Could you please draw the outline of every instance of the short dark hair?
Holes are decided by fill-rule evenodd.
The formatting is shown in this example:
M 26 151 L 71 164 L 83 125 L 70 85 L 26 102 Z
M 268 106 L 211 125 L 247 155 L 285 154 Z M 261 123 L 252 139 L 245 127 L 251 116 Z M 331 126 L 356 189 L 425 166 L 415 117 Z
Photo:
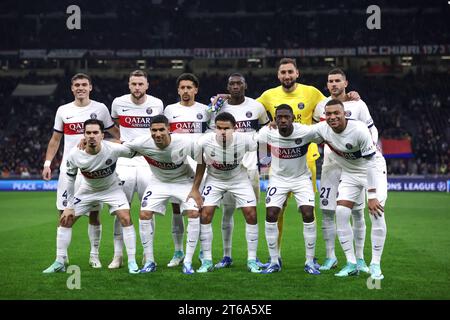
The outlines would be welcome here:
M 234 117 L 231 113 L 226 112 L 222 112 L 217 115 L 215 119 L 215 123 L 217 123 L 217 121 L 228 121 L 232 124 L 233 128 L 236 124 L 236 121 Z
M 96 119 L 91 119 L 93 118 L 86 120 L 84 123 L 84 128 L 83 126 L 84 132 L 87 125 L 99 125 L 101 132 L 104 132 L 104 124 L 102 120 Z
M 235 72 L 235 73 L 230 74 L 230 77 L 229 75 L 228 80 L 232 77 L 239 77 L 243 79 L 245 83 L 246 81 L 246 80 L 244 76 L 240 73 Z
M 325 110 L 327 106 L 332 105 L 340 105 L 343 109 L 345 108 L 343 103 L 339 100 L 335 99 L 332 99 L 328 101 L 325 105 Z
M 143 77 L 147 78 L 147 73 L 145 71 L 141 70 L 135 70 L 131 72 L 130 71 L 129 78 L 130 78 L 134 76 L 139 77 Z
M 281 65 L 288 64 L 293 64 L 296 69 L 298 69 L 296 62 L 297 61 L 293 58 L 285 58 L 287 57 L 283 58 L 279 61 L 278 69 Z
M 328 75 L 333 75 L 337 74 L 342 75 L 345 79 L 346 77 L 346 75 L 342 69 L 339 68 L 335 68 L 333 69 L 330 71 L 329 71 Z
M 287 104 L 282 104 L 278 106 L 277 106 L 275 111 L 275 115 L 279 110 L 288 110 L 292 115 L 293 113 L 293 109 Z
M 199 86 L 199 81 L 197 77 L 194 74 L 190 73 L 183 73 L 177 78 L 176 83 L 178 89 L 180 82 L 185 80 L 188 81 L 192 81 L 195 87 L 198 88 Z
M 77 73 L 71 78 L 71 82 L 73 85 L 73 82 L 79 79 L 87 79 L 89 82 L 89 84 L 92 84 L 92 81 L 90 76 L 84 73 Z
M 156 123 L 164 123 L 167 127 L 169 124 L 169 122 L 167 117 L 163 115 L 160 115 L 162 114 L 154 116 L 151 120 L 151 125 L 155 124 Z

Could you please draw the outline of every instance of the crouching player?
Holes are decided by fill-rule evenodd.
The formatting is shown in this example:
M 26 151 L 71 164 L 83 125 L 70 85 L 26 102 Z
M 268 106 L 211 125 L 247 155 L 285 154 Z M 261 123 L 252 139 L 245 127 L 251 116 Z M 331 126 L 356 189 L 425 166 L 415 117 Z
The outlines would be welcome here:
M 263 128 L 259 131 L 258 140 L 261 145 L 267 144 L 271 154 L 272 160 L 266 199 L 266 211 L 265 234 L 270 256 L 270 265 L 261 273 L 271 273 L 280 271 L 278 240 L 279 232 L 277 223 L 280 212 L 290 192 L 294 194 L 299 210 L 303 218 L 303 232 L 306 250 L 306 260 L 304 269 L 306 273 L 314 275 L 320 274 L 314 262 L 316 239 L 316 224 L 314 216 L 314 204 L 315 198 L 311 173 L 307 166 L 306 155 L 309 145 L 314 135 L 310 126 L 293 123 L 294 117 L 292 108 L 285 103 L 276 108 L 275 119 L 278 129 Z
M 121 157 L 133 157 L 135 152 L 122 145 L 104 141 L 104 125 L 102 121 L 95 119 L 90 119 L 84 122 L 84 137 L 87 143 L 85 150 L 79 150 L 76 146 L 72 148 L 67 159 L 67 173 L 69 182 L 67 191 L 68 197 L 68 205 L 61 216 L 60 223 L 57 233 L 57 240 L 56 261 L 42 273 L 65 272 L 64 262 L 66 253 L 71 241 L 73 224 L 77 221 L 80 216 L 88 214 L 91 207 L 99 203 L 105 203 L 109 205 L 110 213 L 117 216 L 122 226 L 124 243 L 127 251 L 129 273 L 135 274 L 140 272 L 135 260 L 136 244 L 136 234 L 131 220 L 128 200 L 120 185 L 120 181 L 115 171 L 117 159 Z M 85 178 L 74 195 L 75 178 L 79 168 Z

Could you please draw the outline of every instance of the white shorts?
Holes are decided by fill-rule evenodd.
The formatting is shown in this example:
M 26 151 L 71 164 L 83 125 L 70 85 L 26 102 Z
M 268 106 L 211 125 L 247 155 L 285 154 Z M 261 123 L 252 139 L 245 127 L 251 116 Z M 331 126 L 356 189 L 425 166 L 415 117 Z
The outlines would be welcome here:
M 341 174 L 341 180 L 338 187 L 338 192 L 337 196 L 336 201 L 344 200 L 351 201 L 355 204 L 353 209 L 355 209 L 362 204 L 357 201 L 361 201 L 361 194 L 365 195 L 365 191 L 367 184 L 367 175 L 355 174 L 351 174 L 347 172 L 343 171 Z
M 116 171 L 120 180 L 122 184 L 122 188 L 126 195 L 129 203 L 131 203 L 135 192 L 138 192 L 139 201 L 141 201 L 145 191 L 147 187 L 150 182 L 152 175 L 153 175 L 149 166 L 133 166 L 117 165 Z
M 338 192 L 338 188 L 341 177 L 342 169 L 333 162 L 332 165 L 322 166 L 322 170 L 321 174 L 319 195 L 320 199 L 319 203 L 322 210 L 329 210 L 334 211 L 336 208 L 336 199 Z M 363 191 L 360 196 L 360 197 L 355 203 L 353 209 L 357 210 L 365 208 L 365 192 Z
M 266 207 L 275 207 L 282 208 L 290 192 L 293 193 L 297 203 L 297 207 L 305 205 L 311 206 L 315 207 L 315 195 L 312 180 L 310 176 L 301 177 L 291 181 L 287 181 L 283 179 L 277 177 L 271 176 L 269 179 L 265 203 L 266 201 Z
M 73 205 L 74 203 L 75 216 L 78 216 L 88 214 L 92 207 L 99 204 L 104 203 L 108 205 L 110 214 L 112 214 L 118 210 L 125 210 L 130 208 L 128 201 L 124 192 L 119 184 L 115 184 L 108 189 L 102 191 L 94 192 L 91 190 L 86 188 L 81 185 L 77 192 L 75 192 Z
M 235 199 L 236 203 L 235 208 L 248 207 L 255 207 L 257 203 L 256 197 L 250 180 L 245 176 L 240 176 L 235 179 L 225 180 L 218 180 L 208 176 L 206 179 L 204 189 L 203 187 L 202 195 L 204 199 L 204 206 L 219 206 L 221 200 L 226 193 L 228 193 Z
M 258 203 L 260 199 L 260 178 L 258 169 L 254 170 L 247 170 L 248 177 L 252 185 L 253 191 L 256 197 Z M 222 202 L 223 205 L 232 206 L 232 207 L 236 207 L 236 202 L 232 194 L 228 192 L 226 192 L 223 197 Z
M 162 182 L 156 178 L 152 178 L 144 193 L 141 203 L 141 210 L 155 212 L 165 216 L 166 207 L 169 200 L 180 204 L 180 209 L 182 213 L 187 210 L 199 211 L 195 202 L 191 197 L 187 202 L 186 199 L 192 188 L 193 180 L 189 179 L 184 182 L 178 182 L 174 183 Z
M 386 162 L 384 158 L 385 157 L 380 157 L 376 159 L 376 192 L 377 198 L 381 205 L 384 206 L 386 202 L 388 194 L 387 191 L 387 171 Z
M 67 174 L 65 166 L 61 166 L 57 186 L 57 193 L 56 206 L 58 210 L 64 210 L 67 206 L 67 198 L 68 176 Z M 84 178 L 78 169 L 78 173 L 76 177 L 74 188 L 74 192 L 76 193 L 80 186 Z M 100 205 L 94 205 L 89 211 L 100 211 L 103 207 Z

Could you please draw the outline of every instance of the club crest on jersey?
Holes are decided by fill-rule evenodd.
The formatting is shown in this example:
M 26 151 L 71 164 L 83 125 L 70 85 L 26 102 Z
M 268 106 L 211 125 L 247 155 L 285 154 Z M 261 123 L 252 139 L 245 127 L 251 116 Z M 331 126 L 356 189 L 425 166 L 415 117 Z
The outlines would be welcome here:
M 326 204 L 327 206 L 329 202 L 328 199 L 322 199 L 322 205 L 326 206 Z
M 63 200 L 63 201 L 62 203 L 65 208 L 67 205 L 67 200 Z
M 266 197 L 266 200 L 265 201 L 267 205 L 271 200 L 271 198 L 270 197 Z
M 211 151 L 210 155 L 211 157 L 215 157 L 216 155 L 214 151 Z
M 107 165 L 110 165 L 112 163 L 112 159 L 106 159 L 108 160 L 104 163 Z
M 251 118 L 252 117 L 252 113 L 253 112 L 250 111 L 246 112 L 246 116 L 247 118 Z
M 203 115 L 200 113 L 199 112 L 196 116 L 198 120 L 199 120 L 203 119 Z
M 346 110 L 345 113 L 345 117 L 350 117 L 352 114 L 353 113 L 349 110 Z
M 91 113 L 90 116 L 91 119 L 97 119 L 97 114 L 95 113 Z
M 353 148 L 352 144 L 348 143 L 345 145 L 347 149 L 351 150 Z
M 70 167 L 70 162 L 68 160 L 66 163 L 67 168 L 68 167 Z
M 302 139 L 301 138 L 297 138 L 296 140 L 295 138 L 295 143 L 297 144 L 301 144 L 302 143 Z
M 144 202 L 143 200 L 141 206 L 144 207 L 148 206 L 147 205 L 147 201 L 144 200 Z
M 301 103 L 298 103 L 297 108 L 298 106 L 298 109 L 302 110 L 306 107 L 305 106 L 303 102 L 299 102 Z
M 146 113 L 150 115 L 151 113 L 152 115 L 153 109 L 150 107 L 146 109 Z

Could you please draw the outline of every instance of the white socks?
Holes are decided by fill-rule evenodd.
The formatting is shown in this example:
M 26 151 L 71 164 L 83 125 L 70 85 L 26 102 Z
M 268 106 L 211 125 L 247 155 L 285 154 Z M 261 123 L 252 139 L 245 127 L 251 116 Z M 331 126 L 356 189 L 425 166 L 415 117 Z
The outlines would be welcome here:
M 356 264 L 356 259 L 354 251 L 353 240 L 353 233 L 352 228 L 350 223 L 351 209 L 340 205 L 336 206 L 336 216 L 337 234 L 342 248 L 345 254 L 347 261 L 351 263 Z
M 67 256 L 67 249 L 69 246 L 71 241 L 72 233 L 72 228 L 67 228 L 60 226 L 57 228 L 56 247 L 56 261 L 61 262 L 59 263 L 64 263 Z
M 265 221 L 265 233 L 266 241 L 268 246 L 269 254 L 271 259 L 271 263 L 278 264 L 279 253 L 278 248 L 278 236 L 279 232 L 277 222 L 271 222 Z
M 247 244 L 248 256 L 247 260 L 255 260 L 256 258 L 257 249 L 258 243 L 258 226 L 257 224 L 253 225 L 246 223 L 246 236 Z
M 372 248 L 372 258 L 371 263 L 380 264 L 382 254 L 386 237 L 387 231 L 384 212 L 382 216 L 383 217 L 379 217 L 375 218 L 371 214 L 370 217 L 372 224 L 371 236 Z
M 364 216 L 364 212 L 363 208 L 358 210 L 352 210 L 352 217 L 353 223 L 352 225 L 354 237 L 355 247 L 356 258 L 359 259 L 364 259 L 364 246 L 366 234 L 366 226 Z
M 317 234 L 315 221 L 309 223 L 303 222 L 303 233 L 306 251 L 306 263 L 310 262 L 314 262 L 313 261 L 315 254 L 315 249 Z
M 200 239 L 201 249 L 203 253 L 204 260 L 212 260 L 212 251 L 211 253 L 213 236 L 212 228 L 211 224 L 200 224 Z
M 331 210 L 322 210 L 322 226 L 323 236 L 325 244 L 326 250 L 326 258 L 336 258 L 335 253 L 336 226 L 335 219 L 335 211 Z
M 122 226 L 119 219 L 115 215 L 114 222 L 114 256 L 123 256 L 123 241 Z
M 198 217 L 196 218 L 188 218 L 187 235 L 186 248 L 186 252 L 184 260 L 184 263 L 188 263 L 191 264 L 192 262 L 192 257 L 195 251 L 198 241 L 200 233 L 200 218 Z
M 126 227 L 122 227 L 123 233 L 123 238 L 128 258 L 128 262 L 135 262 L 136 246 L 136 235 L 135 230 L 133 225 L 131 225 Z
M 173 213 L 172 216 L 172 235 L 174 243 L 175 251 L 183 251 L 184 226 L 184 222 L 182 214 L 177 214 Z
M 232 235 L 234 227 L 234 220 L 233 216 L 234 210 L 234 206 L 223 205 L 222 227 L 223 252 L 223 256 L 226 256 L 231 257 L 232 251 Z
M 139 219 L 139 230 L 141 241 L 143 248 L 143 252 L 147 263 L 151 261 L 154 262 L 153 242 L 154 236 L 154 232 L 153 228 L 152 219 L 148 220 L 143 220 Z
M 90 255 L 93 256 L 98 257 L 99 253 L 99 248 L 101 237 L 102 229 L 102 225 L 94 225 L 88 224 L 88 236 L 90 241 L 91 247 Z

